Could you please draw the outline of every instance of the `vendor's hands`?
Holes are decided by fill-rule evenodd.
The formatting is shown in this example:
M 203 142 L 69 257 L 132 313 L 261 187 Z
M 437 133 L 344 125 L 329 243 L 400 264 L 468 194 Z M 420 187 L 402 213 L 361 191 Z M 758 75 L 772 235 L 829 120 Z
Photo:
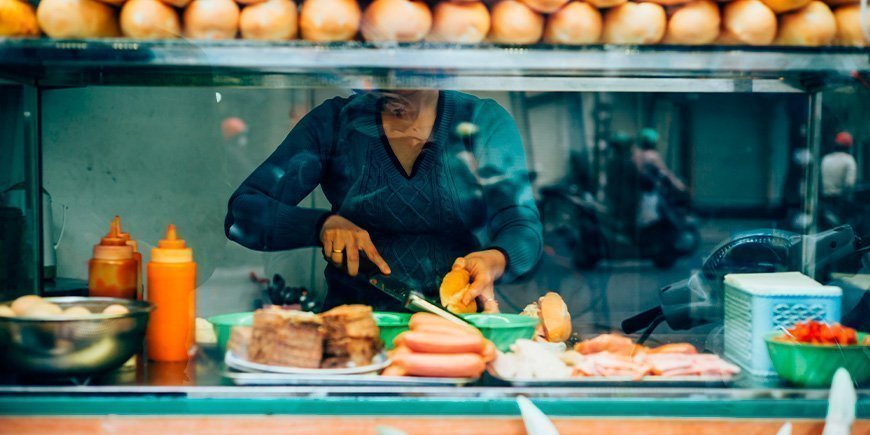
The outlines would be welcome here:
M 470 273 L 470 281 L 469 288 L 463 298 L 463 303 L 468 304 L 476 298 L 480 301 L 486 313 L 494 313 L 499 312 L 498 305 L 494 297 L 494 282 L 504 274 L 507 262 L 503 252 L 494 249 L 484 251 L 474 252 L 464 257 L 458 258 L 455 262 L 453 267 L 462 267 Z
M 325 258 L 339 268 L 346 262 L 349 276 L 356 276 L 359 271 L 359 251 L 364 251 L 371 262 L 375 264 L 382 273 L 388 276 L 391 272 L 390 268 L 378 252 L 370 238 L 369 233 L 348 220 L 338 215 L 332 215 L 325 220 L 322 227 L 320 237 L 323 247 L 323 253 Z

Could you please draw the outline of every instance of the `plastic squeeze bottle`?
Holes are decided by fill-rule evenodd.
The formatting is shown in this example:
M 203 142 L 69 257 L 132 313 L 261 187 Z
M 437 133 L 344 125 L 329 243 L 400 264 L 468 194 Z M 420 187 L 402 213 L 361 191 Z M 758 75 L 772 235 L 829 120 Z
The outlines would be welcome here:
M 196 265 L 193 261 L 193 250 L 187 247 L 184 240 L 178 238 L 175 226 L 170 224 L 167 229 L 166 237 L 158 242 L 158 246 L 152 249 L 150 261 L 147 265 L 147 300 L 156 306 L 151 314 L 146 336 L 148 355 L 150 360 L 171 362 L 188 360 L 195 338 L 195 305 Z
M 142 256 L 138 249 L 138 242 L 131 237 L 130 233 L 123 232 L 119 216 L 115 216 L 119 230 L 121 238 L 125 240 L 126 244 L 130 246 L 133 250 L 133 257 L 136 262 L 137 287 L 136 298 L 138 300 L 143 300 L 143 294 L 142 263 Z
M 137 283 L 137 263 L 134 257 L 133 250 L 120 235 L 119 219 L 111 221 L 109 233 L 93 248 L 93 257 L 89 262 L 89 277 L 88 281 L 89 297 L 110 297 L 132 299 L 136 299 Z

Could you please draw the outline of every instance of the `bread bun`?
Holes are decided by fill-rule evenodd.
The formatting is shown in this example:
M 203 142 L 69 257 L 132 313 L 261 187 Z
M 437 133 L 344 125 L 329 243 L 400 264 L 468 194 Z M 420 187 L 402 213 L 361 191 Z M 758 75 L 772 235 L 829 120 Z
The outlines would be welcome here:
M 546 340 L 555 343 L 563 342 L 570 338 L 572 331 L 572 323 L 571 316 L 566 305 L 561 296 L 553 292 L 548 292 L 546 295 L 539 299 L 540 317 Z
M 46 303 L 40 296 L 36 295 L 24 295 L 14 300 L 10 306 L 11 309 L 15 314 L 20 315 L 27 311 L 30 306 L 43 303 Z
M 534 10 L 543 14 L 548 14 L 553 13 L 557 11 L 567 4 L 569 0 L 520 0 L 529 7 Z
M 828 6 L 820 1 L 814 1 L 805 7 L 796 11 L 785 14 L 780 17 L 779 32 L 774 44 L 781 45 L 810 46 L 822 46 L 832 44 L 837 33 L 837 24 L 834 15 Z
M 294 39 L 297 34 L 297 5 L 291 0 L 267 0 L 267 1 L 247 6 L 241 11 L 239 24 L 241 36 L 246 39 L 267 40 L 285 40 Z
M 724 5 L 722 15 L 722 31 L 717 42 L 721 44 L 732 45 L 744 45 L 763 46 L 770 45 L 776 37 L 778 25 L 776 15 L 763 3 L 759 0 L 738 0 Z
M 667 19 L 664 8 L 660 5 L 653 3 L 637 3 L 629 2 L 606 11 L 604 17 L 603 42 L 611 44 L 655 44 L 661 41 L 666 31 Z
M 665 36 L 663 43 L 670 44 L 700 45 L 713 43 L 719 35 L 721 22 L 719 9 L 717 4 L 710 0 L 696 0 L 679 7 L 672 11 L 669 19 Z
M 361 32 L 365 40 L 375 42 L 416 42 L 425 38 L 432 26 L 432 15 L 427 5 L 421 1 L 411 0 L 374 0 L 365 10 L 362 17 Z
M 26 2 L 21 0 L 0 0 L 0 37 L 18 37 L 39 36 L 40 30 L 37 22 L 36 11 L 33 6 Z
M 175 7 L 179 8 L 183 8 L 187 6 L 191 1 L 192 0 L 161 0 L 162 2 Z
M 454 266 L 451 271 L 446 274 L 442 281 L 439 291 L 440 300 L 442 305 L 449 311 L 456 314 L 462 314 L 475 313 L 477 309 L 476 301 L 472 300 L 468 305 L 464 304 L 462 300 L 468 289 L 470 278 L 470 274 L 465 268 Z
M 302 3 L 299 26 L 301 35 L 304 40 L 320 42 L 347 41 L 355 38 L 359 29 L 362 13 L 356 0 L 306 0 Z
M 192 39 L 208 39 L 215 40 L 235 38 L 238 29 L 240 12 L 237 4 L 231 0 L 193 0 L 184 11 L 184 27 L 185 35 Z
M 762 0 L 767 6 L 777 14 L 802 8 L 808 4 L 813 0 Z
M 586 0 L 586 2 L 595 7 L 599 9 L 611 8 L 628 2 L 628 0 Z
M 115 9 L 106 4 L 93 0 L 41 0 L 37 8 L 37 16 L 38 24 L 45 34 L 53 38 L 94 38 L 119 36 L 120 33 L 116 16 Z
M 514 0 L 504 0 L 495 4 L 491 9 L 492 23 L 489 38 L 492 42 L 508 44 L 535 44 L 541 39 L 544 27 L 544 17 L 521 2 Z
M 572 45 L 593 44 L 599 41 L 602 33 L 603 23 L 601 14 L 598 10 L 587 3 L 573 0 L 557 12 L 547 18 L 543 39 L 545 43 Z
M 491 23 L 489 12 L 485 5 L 481 2 L 475 1 L 466 1 L 458 2 L 446 1 L 437 4 L 434 8 L 432 29 L 426 39 L 435 42 L 476 43 L 483 41 L 489 31 Z
M 860 9 L 860 5 L 850 5 L 848 6 L 841 6 L 834 11 L 834 15 L 837 23 L 837 32 L 836 43 L 840 45 L 851 46 L 858 46 L 862 47 L 870 45 L 870 39 L 867 39 L 861 28 Z M 870 11 L 866 16 L 866 21 L 870 26 Z
M 178 14 L 174 8 L 158 0 L 130 0 L 122 7 L 120 15 L 120 27 L 124 36 L 139 39 L 165 39 L 176 38 L 181 35 L 181 26 Z

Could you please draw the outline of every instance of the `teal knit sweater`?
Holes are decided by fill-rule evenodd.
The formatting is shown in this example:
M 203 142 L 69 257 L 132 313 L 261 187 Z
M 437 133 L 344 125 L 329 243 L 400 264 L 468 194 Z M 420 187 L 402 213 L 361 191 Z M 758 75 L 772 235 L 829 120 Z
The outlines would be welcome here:
M 230 198 L 224 227 L 228 238 L 253 250 L 271 251 L 320 246 L 320 226 L 329 215 L 338 213 L 369 232 L 374 243 L 397 277 L 432 297 L 456 258 L 481 249 L 499 249 L 509 261 L 503 281 L 511 281 L 533 269 L 542 253 L 541 225 L 531 190 L 520 136 L 510 115 L 495 102 L 456 92 L 444 91 L 439 96 L 437 116 L 430 140 L 424 147 L 410 176 L 405 173 L 388 144 L 381 122 L 381 105 L 373 93 L 328 100 L 306 115 L 266 161 L 248 177 Z M 344 303 L 365 303 L 381 310 L 399 308 L 396 302 L 374 290 L 362 279 L 353 279 L 329 265 L 326 271 L 328 294 L 324 309 Z M 331 205 L 330 211 L 299 207 L 298 203 L 320 184 Z

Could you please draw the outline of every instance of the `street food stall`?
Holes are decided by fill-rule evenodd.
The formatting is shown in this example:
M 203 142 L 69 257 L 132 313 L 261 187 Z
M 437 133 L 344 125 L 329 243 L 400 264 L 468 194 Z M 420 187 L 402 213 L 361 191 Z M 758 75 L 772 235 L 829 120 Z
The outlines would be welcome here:
M 866 185 L 870 175 L 870 17 L 865 4 L 837 1 L 518 1 L 484 2 L 381 0 L 238 1 L 222 0 L 0 0 L 0 54 L 0 200 L 0 426 L 3 433 L 239 433 L 551 433 L 778 433 L 820 433 L 826 422 L 870 434 L 870 218 Z

